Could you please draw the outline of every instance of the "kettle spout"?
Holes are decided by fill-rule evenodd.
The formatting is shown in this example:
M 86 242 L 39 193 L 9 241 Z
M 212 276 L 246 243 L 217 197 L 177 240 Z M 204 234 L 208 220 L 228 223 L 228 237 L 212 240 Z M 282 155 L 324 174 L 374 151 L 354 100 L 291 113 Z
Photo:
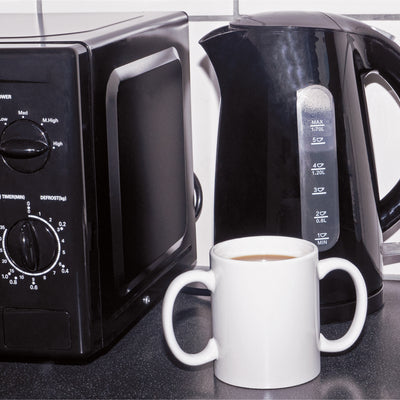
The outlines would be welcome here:
M 237 58 L 242 58 L 242 56 L 238 50 L 238 44 L 242 41 L 246 34 L 247 30 L 233 28 L 230 26 L 225 26 L 214 30 L 209 33 L 200 40 L 199 43 L 205 50 L 214 68 L 220 83 L 224 81 L 226 76 L 225 71 L 228 65 L 234 65 L 239 61 Z
M 219 38 L 225 34 L 230 32 L 230 26 L 223 26 L 212 31 L 207 34 L 202 38 L 201 38 L 199 42 L 203 47 L 207 52 L 208 47 L 214 43 L 216 40 L 217 42 Z

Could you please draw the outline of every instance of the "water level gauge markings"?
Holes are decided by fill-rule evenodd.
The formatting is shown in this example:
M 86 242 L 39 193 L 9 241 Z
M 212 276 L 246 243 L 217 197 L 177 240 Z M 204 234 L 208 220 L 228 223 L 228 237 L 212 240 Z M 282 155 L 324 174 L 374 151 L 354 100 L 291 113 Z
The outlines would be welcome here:
M 317 210 L 315 213 L 314 219 L 317 224 L 323 223 L 327 223 L 329 216 L 326 210 L 321 211 Z
M 326 188 L 324 187 L 314 187 L 313 190 L 312 195 L 326 195 L 327 193 Z
M 314 163 L 311 168 L 311 171 L 312 175 L 316 176 L 325 175 L 326 171 L 325 163 L 321 162 L 317 163 Z
M 340 229 L 339 216 L 337 158 L 336 149 L 335 109 L 332 95 L 328 89 L 321 85 L 310 85 L 297 91 L 297 98 L 296 103 L 299 151 L 300 191 L 301 219 L 301 230 L 303 238 L 311 241 L 317 245 L 320 252 L 332 248 L 337 241 Z
M 323 137 L 314 137 L 313 136 L 312 141 L 310 144 L 313 146 L 318 145 L 322 145 L 326 144 L 325 138 Z
M 311 132 L 323 132 L 325 127 L 323 120 L 311 120 L 311 124 L 309 125 Z

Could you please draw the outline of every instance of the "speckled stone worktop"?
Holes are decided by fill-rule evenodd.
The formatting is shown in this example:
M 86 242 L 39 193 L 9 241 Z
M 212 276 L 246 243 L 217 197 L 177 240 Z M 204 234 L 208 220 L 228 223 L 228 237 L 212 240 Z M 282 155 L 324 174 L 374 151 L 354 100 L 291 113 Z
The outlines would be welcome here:
M 252 390 L 233 387 L 219 381 L 214 377 L 212 364 L 191 368 L 180 365 L 168 351 L 163 337 L 161 323 L 161 304 L 159 304 L 106 353 L 83 365 L 70 365 L 50 363 L 14 362 L 0 361 L 0 398 L 48 398 L 138 398 L 210 399 L 214 398 L 229 399 L 287 399 L 291 398 L 302 399 L 341 399 L 360 398 L 387 399 L 400 398 L 400 282 L 386 281 L 384 287 L 385 305 L 383 309 L 368 317 L 362 336 L 350 351 L 336 355 L 322 355 L 322 370 L 320 376 L 308 383 L 288 389 L 270 390 Z M 180 293 L 175 310 L 176 317 L 175 328 L 178 340 L 186 351 L 199 351 L 206 343 L 211 333 L 209 300 Z M 322 331 L 329 338 L 339 337 L 348 327 L 348 323 L 323 326 Z

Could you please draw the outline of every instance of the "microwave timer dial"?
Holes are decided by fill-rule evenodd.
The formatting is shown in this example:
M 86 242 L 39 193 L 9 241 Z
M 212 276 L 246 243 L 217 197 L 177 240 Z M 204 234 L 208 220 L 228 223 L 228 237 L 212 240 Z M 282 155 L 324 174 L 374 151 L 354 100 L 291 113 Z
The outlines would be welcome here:
M 10 264 L 22 273 L 33 276 L 45 274 L 54 268 L 59 259 L 61 251 L 61 247 L 59 238 L 53 227 L 46 221 L 38 216 L 30 215 L 28 218 L 19 220 L 10 229 L 5 231 L 3 237 L 3 251 Z
M 48 138 L 44 130 L 39 124 L 27 119 L 18 119 L 3 129 L 0 139 L 0 153 L 8 166 L 17 171 L 24 173 L 31 173 L 39 170 L 44 167 L 48 159 L 51 146 Z

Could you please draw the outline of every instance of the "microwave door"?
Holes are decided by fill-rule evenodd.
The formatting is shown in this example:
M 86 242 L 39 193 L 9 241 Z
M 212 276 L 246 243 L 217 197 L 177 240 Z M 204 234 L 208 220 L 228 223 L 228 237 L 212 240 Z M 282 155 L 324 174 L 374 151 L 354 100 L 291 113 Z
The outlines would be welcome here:
M 113 256 L 114 286 L 120 297 L 133 292 L 156 277 L 155 271 L 159 271 L 171 255 L 179 249 L 186 231 L 186 192 L 184 140 L 182 70 L 178 54 L 174 48 L 169 48 L 115 69 L 110 76 L 107 87 L 106 100 L 107 134 L 111 223 L 111 241 Z

